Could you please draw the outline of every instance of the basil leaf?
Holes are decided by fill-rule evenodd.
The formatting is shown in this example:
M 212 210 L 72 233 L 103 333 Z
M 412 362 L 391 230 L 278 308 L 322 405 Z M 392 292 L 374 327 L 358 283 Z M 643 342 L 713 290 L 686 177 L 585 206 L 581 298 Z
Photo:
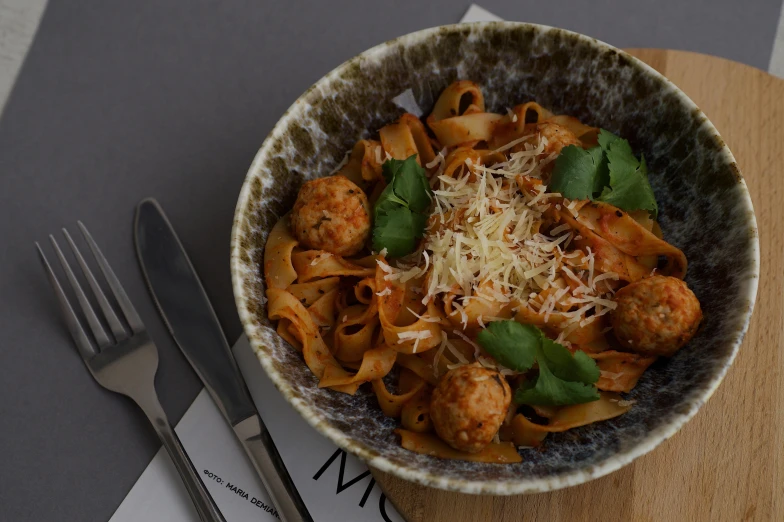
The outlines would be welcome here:
M 618 140 L 610 145 L 607 155 L 609 162 L 610 186 L 597 199 L 627 211 L 639 209 L 649 210 L 655 218 L 658 212 L 658 206 L 652 189 L 648 180 L 647 166 L 643 156 L 639 163 L 634 156 L 626 140 Z
M 600 129 L 597 139 L 600 147 L 605 151 L 607 151 L 611 143 L 621 139 L 620 137 L 604 129 Z
M 430 208 L 432 193 L 424 169 L 416 163 L 416 155 L 402 161 L 393 159 L 387 160 L 382 166 L 382 172 L 387 185 L 380 195 L 374 206 L 373 249 L 377 251 L 387 250 L 387 255 L 391 257 L 401 257 L 410 253 L 416 248 L 416 240 L 424 236 L 427 219 L 425 212 Z
M 395 195 L 406 202 L 409 209 L 414 212 L 423 212 L 429 209 L 432 199 L 432 193 L 423 168 L 416 163 L 416 156 L 414 155 L 402 162 L 396 160 L 398 165 L 395 170 L 393 185 Z
M 607 156 L 601 147 L 595 147 L 588 150 L 593 154 L 596 165 L 596 171 L 594 175 L 593 189 L 592 192 L 591 199 L 593 199 L 601 194 L 604 188 L 610 184 L 609 163 Z
M 535 380 L 526 380 L 515 393 L 515 401 L 520 404 L 539 405 L 565 405 L 582 403 L 597 400 L 599 395 L 594 383 L 599 379 L 599 371 L 595 362 L 582 351 L 577 351 L 574 355 L 565 347 L 547 338 L 540 329 L 532 325 L 523 325 L 513 320 L 494 321 L 477 334 L 477 340 L 484 350 L 503 366 L 521 372 L 531 369 L 534 363 L 538 364 L 539 373 Z
M 373 230 L 373 248 L 376 252 L 386 248 L 388 257 L 401 257 L 410 253 L 415 249 L 417 237 L 421 237 L 424 226 L 425 217 L 419 214 L 415 214 L 405 207 L 398 207 L 378 215 Z
M 395 176 L 403 166 L 406 160 L 399 160 L 391 158 L 383 162 L 382 167 L 382 174 L 387 184 L 391 185 L 393 180 Z
M 524 325 L 512 320 L 490 322 L 477 336 L 477 342 L 497 361 L 508 368 L 518 371 L 525 371 L 531 368 L 535 361 L 535 357 L 543 335 L 539 329 L 531 325 Z
M 591 199 L 606 202 L 627 211 L 639 209 L 649 210 L 655 219 L 658 213 L 658 206 L 648 179 L 647 166 L 643 157 L 638 161 L 627 141 L 601 128 L 598 138 L 598 146 L 587 150 L 571 145 L 563 148 L 555 163 L 548 189 L 552 192 L 557 192 L 570 199 Z
M 542 355 L 547 360 L 547 364 L 551 369 L 553 374 L 560 379 L 567 381 L 580 382 L 586 384 L 592 384 L 598 381 L 600 375 L 600 371 L 594 360 L 582 351 L 577 351 L 573 354 L 565 347 L 545 337 L 542 346 Z
M 560 154 L 556 159 L 548 188 L 553 192 L 557 192 L 566 198 L 573 199 L 586 199 L 591 198 L 595 190 L 595 182 L 597 171 L 601 163 L 602 151 L 601 147 L 595 147 L 590 150 L 585 150 L 574 145 L 570 145 L 563 148 Z
M 585 403 L 594 401 L 600 398 L 598 391 L 595 386 L 576 382 L 567 381 L 560 379 L 551 372 L 544 360 L 539 359 L 539 374 L 532 388 L 530 384 L 516 390 L 514 398 L 516 403 L 520 404 L 537 405 L 560 406 Z
M 374 218 L 377 222 L 380 214 L 384 214 L 390 211 L 398 208 L 407 206 L 406 202 L 395 195 L 392 184 L 388 184 L 380 195 L 374 207 Z

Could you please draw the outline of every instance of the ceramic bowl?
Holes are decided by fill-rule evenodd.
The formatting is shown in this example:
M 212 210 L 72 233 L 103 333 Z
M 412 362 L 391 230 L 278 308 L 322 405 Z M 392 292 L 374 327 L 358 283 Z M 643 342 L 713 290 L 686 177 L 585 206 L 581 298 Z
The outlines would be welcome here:
M 444 26 L 409 34 L 373 48 L 339 66 L 308 89 L 279 120 L 251 164 L 236 209 L 231 246 L 231 270 L 237 306 L 245 330 L 263 368 L 286 399 L 317 431 L 378 469 L 424 485 L 468 493 L 505 495 L 551 490 L 580 483 L 610 473 L 656 447 L 683 426 L 715 391 L 737 354 L 752 313 L 759 273 L 758 236 L 750 196 L 732 155 L 710 121 L 686 95 L 649 66 L 615 48 L 591 38 L 560 29 L 521 23 L 494 22 Z M 391 100 L 409 88 L 426 115 L 442 89 L 457 79 L 471 79 L 481 86 L 489 110 L 498 111 L 532 99 L 556 113 L 571 114 L 587 124 L 603 127 L 629 140 L 634 150 L 645 154 L 660 210 L 660 223 L 667 240 L 684 251 L 690 263 L 686 280 L 703 305 L 705 320 L 697 336 L 671 359 L 662 359 L 648 369 L 630 395 L 637 402 L 630 412 L 620 417 L 548 437 L 545 451 L 521 450 L 522 463 L 503 465 L 438 459 L 404 450 L 393 433 L 397 421 L 383 416 L 371 391 L 361 389 L 354 397 L 320 388 L 299 354 L 277 335 L 266 315 L 262 269 L 263 246 L 271 226 L 292 206 L 302 181 L 329 174 L 358 139 L 369 136 L 404 112 Z

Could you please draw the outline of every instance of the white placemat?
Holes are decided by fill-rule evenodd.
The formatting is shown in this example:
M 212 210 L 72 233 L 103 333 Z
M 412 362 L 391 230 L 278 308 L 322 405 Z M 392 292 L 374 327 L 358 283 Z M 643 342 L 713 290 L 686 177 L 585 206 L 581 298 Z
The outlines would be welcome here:
M 318 522 L 404 522 L 383 494 L 363 462 L 338 448 L 308 425 L 277 391 L 260 366 L 244 334 L 232 349 L 261 416 L 267 426 L 292 478 L 314 519 Z M 176 432 L 227 522 L 264 522 L 277 520 L 276 511 L 240 444 L 205 390 L 202 390 L 176 427 Z M 167 453 L 161 448 L 112 517 L 109 522 L 187 522 L 198 520 L 197 514 Z M 497 16 L 472 4 L 460 22 L 501 20 Z
M 471 5 L 463 17 L 460 21 L 462 23 L 484 21 L 500 21 L 503 19 L 498 16 L 475 4 L 471 4 Z
M 353 521 L 404 522 L 383 494 L 363 462 L 339 449 L 307 424 L 279 393 L 261 368 L 244 334 L 232 349 L 256 404 L 306 505 L 316 521 L 340 522 Z M 238 441 L 206 391 L 202 390 L 176 427 L 177 433 L 214 499 L 227 521 L 276 521 L 274 507 Z M 161 448 L 113 516 L 111 522 L 165 521 L 186 522 L 197 520 L 195 510 L 167 453 Z

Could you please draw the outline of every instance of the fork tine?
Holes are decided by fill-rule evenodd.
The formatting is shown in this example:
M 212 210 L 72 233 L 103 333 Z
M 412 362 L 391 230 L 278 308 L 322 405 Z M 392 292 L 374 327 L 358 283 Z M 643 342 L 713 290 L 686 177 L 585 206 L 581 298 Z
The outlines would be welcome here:
M 51 267 L 38 242 L 35 243 L 42 264 L 46 272 L 51 285 L 59 301 L 65 320 L 79 352 L 83 359 L 88 360 L 94 356 L 96 352 L 78 320 L 76 315 L 67 298 L 54 272 Z
M 82 310 L 86 318 L 100 351 L 114 343 L 109 338 L 94 311 L 65 257 L 56 240 L 52 234 L 49 237 L 62 267 L 65 272 Z
M 143 323 L 115 274 L 96 243 L 82 222 L 78 221 L 78 225 L 93 254 L 96 259 L 101 270 L 109 285 L 133 332 L 138 333 L 145 331 Z
M 103 292 L 72 238 L 64 227 L 62 231 L 69 244 L 72 251 L 77 260 L 84 275 L 88 282 L 111 329 L 117 343 L 129 337 L 128 334 L 112 308 Z

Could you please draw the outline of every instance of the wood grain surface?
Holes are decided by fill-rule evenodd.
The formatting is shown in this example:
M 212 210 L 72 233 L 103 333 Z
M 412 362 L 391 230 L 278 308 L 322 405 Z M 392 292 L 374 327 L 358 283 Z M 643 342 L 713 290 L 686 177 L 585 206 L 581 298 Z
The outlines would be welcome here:
M 402 514 L 411 522 L 536 521 L 699 521 L 784 520 L 784 398 L 782 340 L 784 329 L 784 175 L 784 81 L 749 66 L 714 57 L 681 51 L 634 49 L 629 51 L 667 76 L 700 106 L 717 128 L 736 157 L 751 193 L 760 232 L 761 278 L 755 311 L 749 330 L 736 361 L 714 396 L 679 433 L 625 468 L 583 485 L 548 493 L 506 497 L 464 495 L 423 487 L 374 471 L 376 479 Z

